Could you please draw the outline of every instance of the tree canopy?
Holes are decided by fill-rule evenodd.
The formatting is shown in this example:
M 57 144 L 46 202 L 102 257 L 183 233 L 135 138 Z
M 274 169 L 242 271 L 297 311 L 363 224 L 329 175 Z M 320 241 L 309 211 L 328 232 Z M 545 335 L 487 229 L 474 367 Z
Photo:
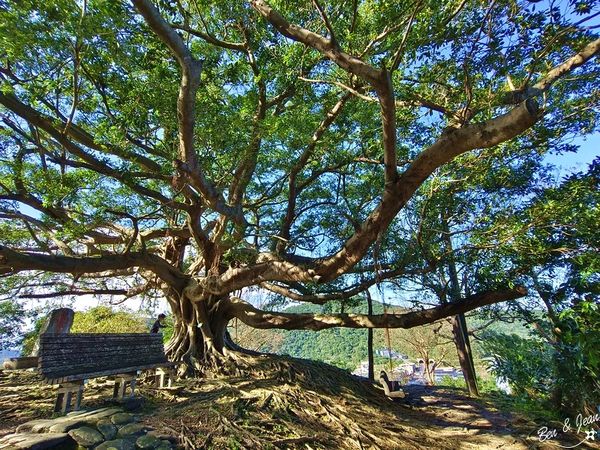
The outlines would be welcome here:
M 405 209 L 426 180 L 453 160 L 453 174 L 482 171 L 492 159 L 500 172 L 524 154 L 573 151 L 569 138 L 598 130 L 599 68 L 593 60 L 600 51 L 594 2 L 570 0 L 559 5 L 525 1 L 331 1 L 297 2 L 252 0 L 247 2 L 51 0 L 44 2 L 6 0 L 0 8 L 1 76 L 0 193 L 0 270 L 3 293 L 33 298 L 96 293 L 129 297 L 144 295 L 167 297 L 177 321 L 170 350 L 173 356 L 207 355 L 212 348 L 220 352 L 227 343 L 226 325 L 234 316 L 253 327 L 315 330 L 332 327 L 411 327 L 486 305 L 523 296 L 526 292 L 504 280 L 446 304 L 402 314 L 374 315 L 325 314 L 286 314 L 260 310 L 242 298 L 259 288 L 293 300 L 317 303 L 352 297 L 381 280 L 433 271 L 437 262 L 414 256 L 411 234 L 403 239 L 407 245 L 382 262 L 391 233 L 402 229 Z

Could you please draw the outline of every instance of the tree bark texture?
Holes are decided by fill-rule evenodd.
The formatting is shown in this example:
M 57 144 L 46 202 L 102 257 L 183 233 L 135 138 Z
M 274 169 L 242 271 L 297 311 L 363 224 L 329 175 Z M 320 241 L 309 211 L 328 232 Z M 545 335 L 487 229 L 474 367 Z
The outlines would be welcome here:
M 468 342 L 468 338 L 465 318 L 463 313 L 452 317 L 451 322 L 453 332 L 453 336 L 461 369 L 470 395 L 475 396 L 479 396 L 479 393 L 476 378 L 476 374 L 473 362 L 473 356 L 470 350 L 470 346 Z

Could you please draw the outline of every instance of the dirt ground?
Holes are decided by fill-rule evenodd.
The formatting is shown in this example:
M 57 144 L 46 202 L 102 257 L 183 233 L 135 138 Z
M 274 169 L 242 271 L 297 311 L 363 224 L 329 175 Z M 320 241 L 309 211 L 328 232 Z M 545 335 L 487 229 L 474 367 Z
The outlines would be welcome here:
M 148 383 L 140 382 L 138 391 L 146 400 L 141 412 L 142 421 L 168 434 L 178 436 L 181 448 L 192 449 L 381 449 L 556 449 L 579 444 L 574 435 L 565 441 L 559 437 L 541 443 L 536 431 L 546 424 L 536 423 L 523 417 L 498 410 L 489 402 L 469 398 L 457 388 L 408 386 L 406 399 L 391 401 L 384 396 L 382 390 L 365 381 L 358 380 L 343 371 L 324 364 L 283 358 L 256 357 L 251 361 L 252 373 L 247 371 L 241 376 L 223 376 L 211 379 L 188 379 L 176 381 L 174 389 L 156 390 Z M 54 389 L 41 383 L 34 372 L 26 371 L 0 372 L 0 436 L 13 432 L 18 425 L 28 420 L 52 417 Z M 91 380 L 86 387 L 83 408 L 104 407 L 111 402 L 112 384 L 108 379 Z M 600 448 L 589 440 L 575 448 Z

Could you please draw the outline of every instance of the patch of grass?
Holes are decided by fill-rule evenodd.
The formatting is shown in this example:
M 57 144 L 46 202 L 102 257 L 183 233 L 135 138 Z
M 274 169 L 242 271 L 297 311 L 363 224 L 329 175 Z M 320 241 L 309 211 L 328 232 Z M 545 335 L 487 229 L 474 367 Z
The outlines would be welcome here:
M 540 422 L 561 421 L 560 413 L 552 408 L 548 401 L 544 399 L 533 399 L 530 397 L 510 395 L 497 390 L 484 393 L 484 398 L 488 400 L 500 410 L 520 414 L 536 422 Z
M 457 388 L 461 388 L 466 390 L 466 383 L 463 378 L 453 378 L 449 376 L 444 376 L 438 384 L 440 386 Z
M 242 443 L 239 442 L 234 436 L 230 436 L 227 442 L 227 445 L 229 449 L 234 450 L 240 450 L 243 448 Z
M 541 422 L 560 421 L 560 413 L 553 409 L 551 405 L 547 399 L 513 395 L 504 392 L 498 389 L 494 379 L 489 377 L 483 378 L 478 377 L 477 381 L 482 400 L 488 401 L 496 408 L 501 411 L 518 414 L 527 418 L 535 422 Z M 450 377 L 444 376 L 438 386 L 457 388 L 463 390 L 466 394 L 466 383 L 463 378 L 454 379 Z

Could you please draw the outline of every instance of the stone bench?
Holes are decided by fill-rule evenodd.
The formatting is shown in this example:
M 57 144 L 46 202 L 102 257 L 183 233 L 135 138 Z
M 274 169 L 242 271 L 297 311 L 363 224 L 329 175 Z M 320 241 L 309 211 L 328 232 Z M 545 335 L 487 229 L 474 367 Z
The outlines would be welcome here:
M 146 333 L 108 334 L 97 334 L 89 333 L 71 334 L 45 333 L 40 336 L 38 364 L 38 372 L 48 384 L 60 385 L 54 411 L 65 413 L 70 410 L 72 399 L 75 398 L 75 411 L 80 408 L 84 385 L 88 379 L 109 376 L 115 376 L 114 398 L 123 401 L 128 387 L 130 390 L 129 396 L 133 397 L 137 377 L 142 370 L 154 370 L 156 382 L 161 387 L 170 382 L 173 367 L 178 364 L 169 362 L 165 356 L 162 335 Z

